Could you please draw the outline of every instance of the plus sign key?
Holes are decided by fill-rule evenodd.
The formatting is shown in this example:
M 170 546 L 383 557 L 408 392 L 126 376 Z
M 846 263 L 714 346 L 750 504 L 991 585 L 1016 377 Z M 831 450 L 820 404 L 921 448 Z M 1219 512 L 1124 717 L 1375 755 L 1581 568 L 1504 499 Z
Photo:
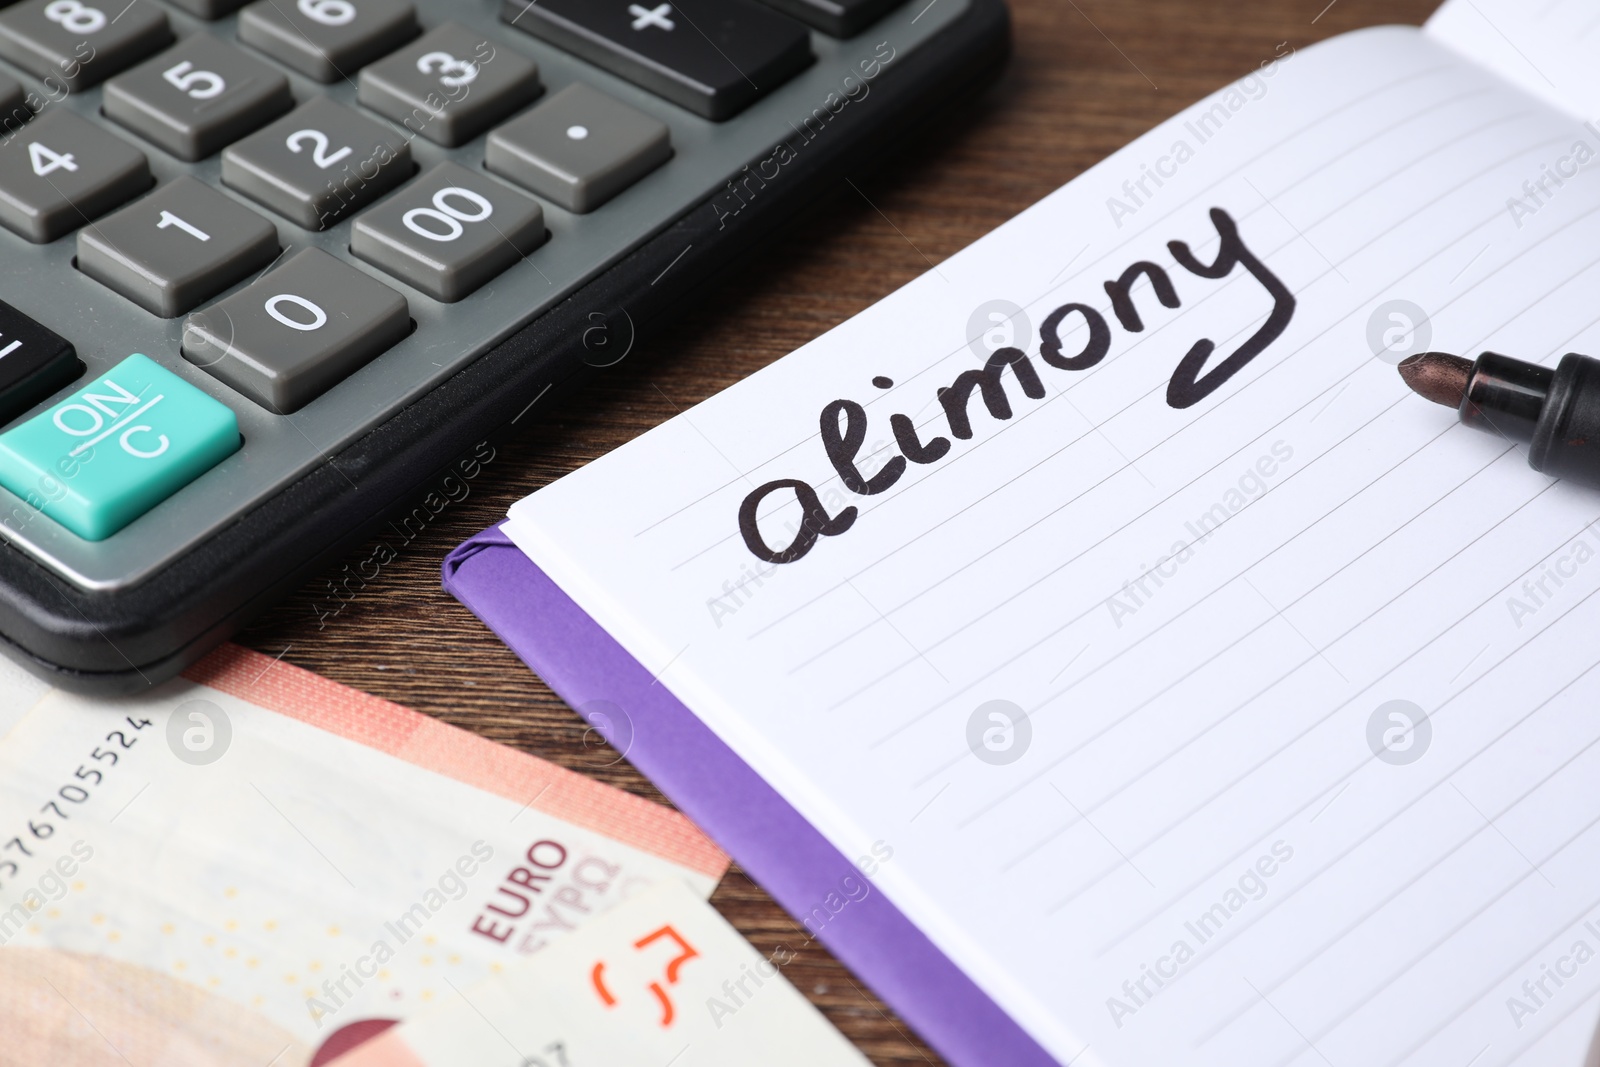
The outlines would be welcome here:
M 242 444 L 234 412 L 143 355 L 133 355 L 70 397 L 0 436 L 0 485 L 87 541 L 100 541 L 110 537 L 235 452 Z
M 632 29 L 639 32 L 653 27 L 670 32 L 678 28 L 672 18 L 672 5 L 667 3 L 662 3 L 652 8 L 647 8 L 639 4 L 630 4 L 628 10 L 633 19 Z
M 704 117 L 719 121 L 730 118 L 807 66 L 813 60 L 809 34 L 800 24 L 747 0 L 680 0 L 673 2 L 614 0 L 503 0 L 502 19 Z

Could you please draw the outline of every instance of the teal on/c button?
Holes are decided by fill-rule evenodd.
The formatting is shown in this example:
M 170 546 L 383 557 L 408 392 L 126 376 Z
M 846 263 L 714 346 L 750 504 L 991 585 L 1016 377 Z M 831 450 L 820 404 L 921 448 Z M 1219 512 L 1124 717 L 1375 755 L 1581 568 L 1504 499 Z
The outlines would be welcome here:
M 92 542 L 107 539 L 237 450 L 241 443 L 236 416 L 230 409 L 138 353 L 49 410 L 0 435 L 0 484 L 79 536 Z

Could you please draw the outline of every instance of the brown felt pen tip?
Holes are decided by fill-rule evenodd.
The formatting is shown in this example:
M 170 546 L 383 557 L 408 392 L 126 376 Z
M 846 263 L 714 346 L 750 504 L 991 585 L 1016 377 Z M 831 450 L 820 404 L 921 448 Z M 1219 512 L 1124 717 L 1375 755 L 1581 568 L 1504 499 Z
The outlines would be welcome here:
M 1426 352 L 1409 356 L 1398 365 L 1399 373 L 1410 388 L 1425 399 L 1447 407 L 1458 408 L 1465 396 L 1474 366 L 1472 361 L 1450 354 L 1435 352 Z

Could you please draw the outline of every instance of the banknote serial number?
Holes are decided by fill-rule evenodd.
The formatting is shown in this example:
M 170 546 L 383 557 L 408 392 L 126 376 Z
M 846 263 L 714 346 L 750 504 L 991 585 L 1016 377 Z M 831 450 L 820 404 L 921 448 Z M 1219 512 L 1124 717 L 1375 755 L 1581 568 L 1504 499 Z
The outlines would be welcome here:
M 59 822 L 71 822 L 74 807 L 85 803 L 105 779 L 105 770 L 117 766 L 122 751 L 132 748 L 138 741 L 138 732 L 153 725 L 150 719 L 137 719 L 127 716 L 128 730 L 119 729 L 111 731 L 93 749 L 85 763 L 79 765 L 74 774 L 74 781 L 64 784 L 38 809 L 39 819 L 28 819 L 25 832 L 19 832 L 0 846 L 0 890 L 6 886 L 6 879 L 16 879 L 21 873 L 21 860 L 9 858 L 14 852 L 25 858 L 33 858 L 36 853 L 29 847 L 54 836 Z

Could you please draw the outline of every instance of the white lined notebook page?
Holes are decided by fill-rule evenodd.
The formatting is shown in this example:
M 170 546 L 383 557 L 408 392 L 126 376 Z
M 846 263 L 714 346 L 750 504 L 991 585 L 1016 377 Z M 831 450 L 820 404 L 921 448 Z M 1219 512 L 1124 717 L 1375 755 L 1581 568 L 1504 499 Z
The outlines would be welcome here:
M 1111 1065 L 1580 1065 L 1600 1011 L 1600 958 L 1573 962 L 1579 942 L 1600 953 L 1600 669 L 1600 496 L 1531 472 L 1521 449 L 1456 425 L 1453 414 L 1411 395 L 1368 339 L 1407 333 L 1393 300 L 1424 310 L 1435 348 L 1474 354 L 1485 347 L 1544 361 L 1600 341 L 1600 180 L 1572 180 L 1523 218 L 1506 201 L 1585 133 L 1574 121 L 1412 29 L 1350 35 L 1286 59 L 1173 119 L 926 275 L 801 350 L 515 506 L 507 530 L 533 559 L 850 857 L 892 844 L 876 884 L 1062 1063 Z M 1294 301 L 1282 335 L 1206 396 L 1171 383 L 1191 345 L 1215 341 L 1208 371 L 1284 312 L 1270 282 L 1239 264 L 1219 279 L 1188 268 L 1167 242 L 1186 241 L 1201 268 L 1220 254 L 1216 208 Z M 739 527 L 740 506 L 759 486 L 804 480 L 838 525 L 791 563 L 760 563 Z M 970 398 L 971 439 L 961 439 L 935 393 L 1009 341 L 1027 353 L 1039 396 L 1005 371 L 1008 419 Z M 1060 369 L 1041 352 L 1041 326 L 1067 303 L 1086 304 L 1107 326 L 1105 359 L 1085 370 Z M 871 496 L 850 489 L 823 449 L 819 414 L 837 399 L 861 404 L 860 479 L 894 483 Z M 1148 277 L 1130 288 L 1141 330 L 1120 318 L 1104 285 L 1141 260 L 1159 266 L 1174 289 L 1165 305 Z M 895 413 L 951 447 L 893 476 Z M 759 543 L 781 550 L 800 521 L 792 488 L 763 498 Z M 979 759 L 990 701 L 1022 709 L 1027 726 L 988 739 L 1015 762 Z M 1061 323 L 1059 362 L 1092 344 L 1086 313 Z M 1022 314 L 989 321 L 988 302 L 1009 300 Z
M 1534 4 L 1523 0 L 1448 0 L 1428 22 L 1428 33 L 1523 88 L 1580 118 L 1594 118 L 1594 106 L 1600 102 L 1600 70 L 1593 61 L 1594 49 L 1600 45 L 1600 10 L 1587 0 L 1539 0 Z

